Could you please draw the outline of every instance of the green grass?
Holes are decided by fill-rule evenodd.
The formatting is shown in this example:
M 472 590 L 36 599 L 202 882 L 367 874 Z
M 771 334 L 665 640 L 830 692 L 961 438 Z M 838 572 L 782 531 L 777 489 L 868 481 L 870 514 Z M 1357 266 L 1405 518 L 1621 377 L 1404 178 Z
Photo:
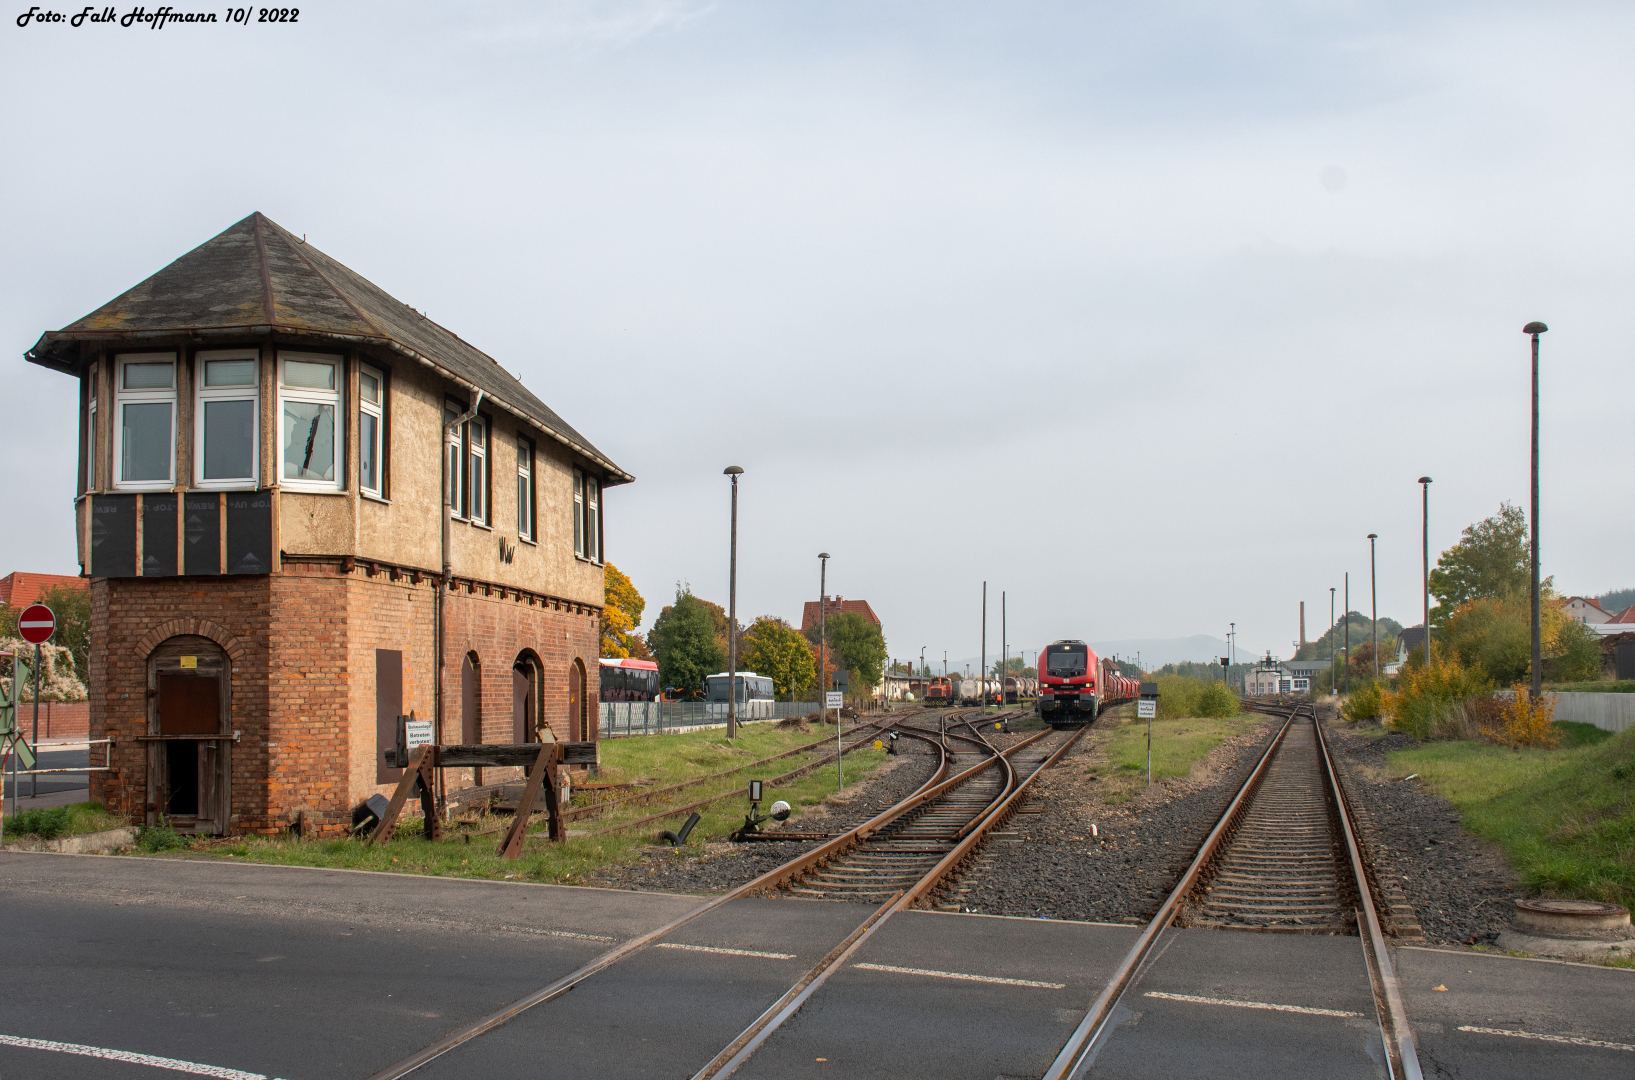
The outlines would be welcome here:
M 1553 692 L 1631 693 L 1635 693 L 1635 680 L 1601 680 L 1595 681 L 1560 683 L 1544 683 L 1543 690 Z
M 121 826 L 124 822 L 106 813 L 99 802 L 85 802 L 62 807 L 24 810 L 5 819 L 5 836 L 8 841 L 31 835 L 41 839 L 53 839 L 96 832 Z
M 821 740 L 821 749 L 659 797 L 651 805 L 642 799 L 613 809 L 605 815 L 569 822 L 570 838 L 557 844 L 546 839 L 544 818 L 534 824 L 521 859 L 501 860 L 496 853 L 503 831 L 466 839 L 466 830 L 451 827 L 439 843 L 425 841 L 419 819 L 400 824 L 391 843 L 367 847 L 358 838 L 305 840 L 289 837 L 243 837 L 193 840 L 170 857 L 230 859 L 249 862 L 571 884 L 602 868 L 639 859 L 664 829 L 679 830 L 686 815 L 600 836 L 574 835 L 653 814 L 670 805 L 695 802 L 721 792 L 744 792 L 750 779 L 767 779 L 792 770 L 832 750 L 834 727 L 804 731 L 767 724 L 740 728 L 741 737 L 729 744 L 720 730 L 605 741 L 602 746 L 603 765 L 599 782 L 622 782 L 640 777 L 655 779 L 654 788 L 721 771 Z M 790 827 L 796 828 L 802 812 L 836 793 L 836 769 L 832 763 L 763 793 L 762 811 L 781 798 L 794 807 Z M 708 841 L 723 839 L 743 822 L 748 796 L 740 794 L 699 810 L 702 816 L 682 851 L 699 855 Z M 887 759 L 887 753 L 864 747 L 845 756 L 847 790 Z M 478 820 L 472 829 L 508 827 L 510 816 L 495 816 Z
M 1192 717 L 1154 720 L 1152 726 L 1152 773 L 1154 782 L 1167 778 L 1189 776 L 1193 767 L 1226 739 L 1244 733 L 1265 722 L 1266 718 L 1256 714 L 1242 714 L 1232 717 Z M 1133 718 L 1134 707 L 1125 705 L 1105 713 L 1108 725 L 1116 723 L 1117 727 L 1098 728 L 1092 735 L 1101 745 L 1106 761 L 1087 770 L 1108 783 L 1102 797 L 1109 803 L 1123 802 L 1146 785 L 1147 723 Z
M 1555 750 L 1514 750 L 1466 741 L 1432 742 L 1388 755 L 1392 773 L 1419 773 L 1421 779 L 1461 810 L 1466 828 L 1500 846 L 1527 885 L 1554 896 L 1635 904 L 1635 729 L 1612 736 L 1583 724 L 1556 724 L 1563 743 Z

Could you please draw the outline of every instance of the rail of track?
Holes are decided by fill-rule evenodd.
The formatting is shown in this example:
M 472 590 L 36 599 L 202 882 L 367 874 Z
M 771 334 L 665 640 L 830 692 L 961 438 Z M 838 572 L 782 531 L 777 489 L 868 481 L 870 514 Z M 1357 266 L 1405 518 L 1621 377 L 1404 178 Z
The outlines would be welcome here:
M 1002 750 L 991 745 L 971 723 L 978 710 L 967 716 L 943 715 L 937 732 L 908 723 L 891 725 L 905 736 L 930 747 L 936 759 L 931 776 L 914 793 L 864 823 L 657 928 L 612 949 L 573 972 L 445 1036 L 404 1059 L 373 1074 L 368 1080 L 395 1080 L 535 1006 L 551 1001 L 585 980 L 670 935 L 685 924 L 736 899 L 779 887 L 880 902 L 860 925 L 806 973 L 697 1074 L 694 1080 L 720 1080 L 731 1074 L 892 916 L 930 897 L 951 872 L 973 855 L 984 836 L 1019 806 L 1032 779 L 1070 750 L 1087 728 L 1061 734 L 1047 729 Z M 867 869 L 890 881 L 889 889 L 843 887 L 841 883 L 866 875 L 845 873 L 847 867 Z M 866 868 L 866 858 L 881 855 L 911 857 Z M 1052 748 L 1038 747 L 1043 740 L 1065 734 Z M 965 725 L 970 736 L 948 730 Z
M 1177 883 L 1044 1074 L 1044 1080 L 1068 1080 L 1086 1075 L 1118 1002 L 1150 958 L 1164 930 L 1173 923 L 1201 927 L 1306 934 L 1359 933 L 1371 979 L 1389 1073 L 1393 1080 L 1422 1080 L 1417 1053 L 1378 918 L 1373 887 L 1356 838 L 1356 829 L 1318 720 L 1311 705 L 1260 705 L 1250 707 L 1285 719 L 1282 726 Z

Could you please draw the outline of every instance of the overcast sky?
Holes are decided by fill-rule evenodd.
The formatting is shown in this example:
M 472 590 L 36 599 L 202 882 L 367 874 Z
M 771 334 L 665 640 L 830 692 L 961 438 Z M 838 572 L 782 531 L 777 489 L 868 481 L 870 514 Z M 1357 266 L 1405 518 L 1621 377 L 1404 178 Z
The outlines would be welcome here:
M 1430 474 L 1432 552 L 1528 489 L 1528 352 L 1522 324 L 1543 319 L 1543 567 L 1569 592 L 1635 585 L 1630 448 L 1635 145 L 1635 8 L 1626 3 L 1095 3 L 685 2 L 374 4 L 316 1 L 290 26 L 80 26 L 1 23 L 0 340 L 7 343 L 1 568 L 73 573 L 74 383 L 20 359 L 40 334 L 84 315 L 252 211 L 260 211 L 495 356 L 639 481 L 608 494 L 608 552 L 658 611 L 683 579 L 705 598 L 727 600 L 728 464 L 742 464 L 739 613 L 797 618 L 828 550 L 830 591 L 872 602 L 895 656 L 977 653 L 981 583 L 1009 597 L 1011 643 L 1239 633 L 1240 648 L 1288 654 L 1303 599 L 1312 636 L 1327 625 L 1328 590 L 1351 571 L 1352 608 L 1368 611 L 1368 532 L 1379 533 L 1379 612 L 1412 624 L 1419 606 L 1420 474 Z

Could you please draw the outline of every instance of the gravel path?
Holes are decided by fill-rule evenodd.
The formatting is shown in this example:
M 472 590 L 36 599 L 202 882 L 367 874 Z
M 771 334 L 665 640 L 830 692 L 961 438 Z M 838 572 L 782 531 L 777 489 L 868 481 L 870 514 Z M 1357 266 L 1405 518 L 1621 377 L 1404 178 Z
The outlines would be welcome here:
M 1385 754 L 1414 745 L 1412 737 L 1396 732 L 1373 741 L 1338 725 L 1326 728 L 1352 806 L 1367 815 L 1363 843 L 1379 881 L 1399 884 L 1429 943 L 1440 945 L 1488 944 L 1514 920 L 1514 900 L 1528 895 L 1497 847 L 1463 830 L 1457 810 L 1441 797 L 1413 782 L 1389 776 Z
M 707 894 L 725 892 L 819 845 L 822 841 L 707 843 L 701 852 L 696 848 L 651 847 L 639 862 L 604 869 L 583 879 L 582 884 L 611 888 Z M 805 808 L 782 827 L 793 831 L 834 833 L 849 829 L 896 803 L 922 785 L 932 772 L 935 760 L 929 748 L 911 739 L 902 739 L 897 756 L 890 758 L 864 781 L 830 797 L 822 804 Z

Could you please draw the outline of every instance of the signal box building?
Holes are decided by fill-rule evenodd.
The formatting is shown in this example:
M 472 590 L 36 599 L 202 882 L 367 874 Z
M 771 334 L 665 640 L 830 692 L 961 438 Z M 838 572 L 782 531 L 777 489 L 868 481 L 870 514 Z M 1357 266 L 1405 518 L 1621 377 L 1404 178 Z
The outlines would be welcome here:
M 26 359 L 80 380 L 76 538 L 92 601 L 91 736 L 113 738 L 111 770 L 92 774 L 92 797 L 136 824 L 167 818 L 181 831 L 221 833 L 342 830 L 358 802 L 395 784 L 400 774 L 385 762 L 400 713 L 435 720 L 438 742 L 466 744 L 595 739 L 606 490 L 633 479 L 492 358 L 258 213 L 254 213 L 77 322 L 41 337 Z M 518 770 L 449 770 L 448 789 L 510 779 Z

